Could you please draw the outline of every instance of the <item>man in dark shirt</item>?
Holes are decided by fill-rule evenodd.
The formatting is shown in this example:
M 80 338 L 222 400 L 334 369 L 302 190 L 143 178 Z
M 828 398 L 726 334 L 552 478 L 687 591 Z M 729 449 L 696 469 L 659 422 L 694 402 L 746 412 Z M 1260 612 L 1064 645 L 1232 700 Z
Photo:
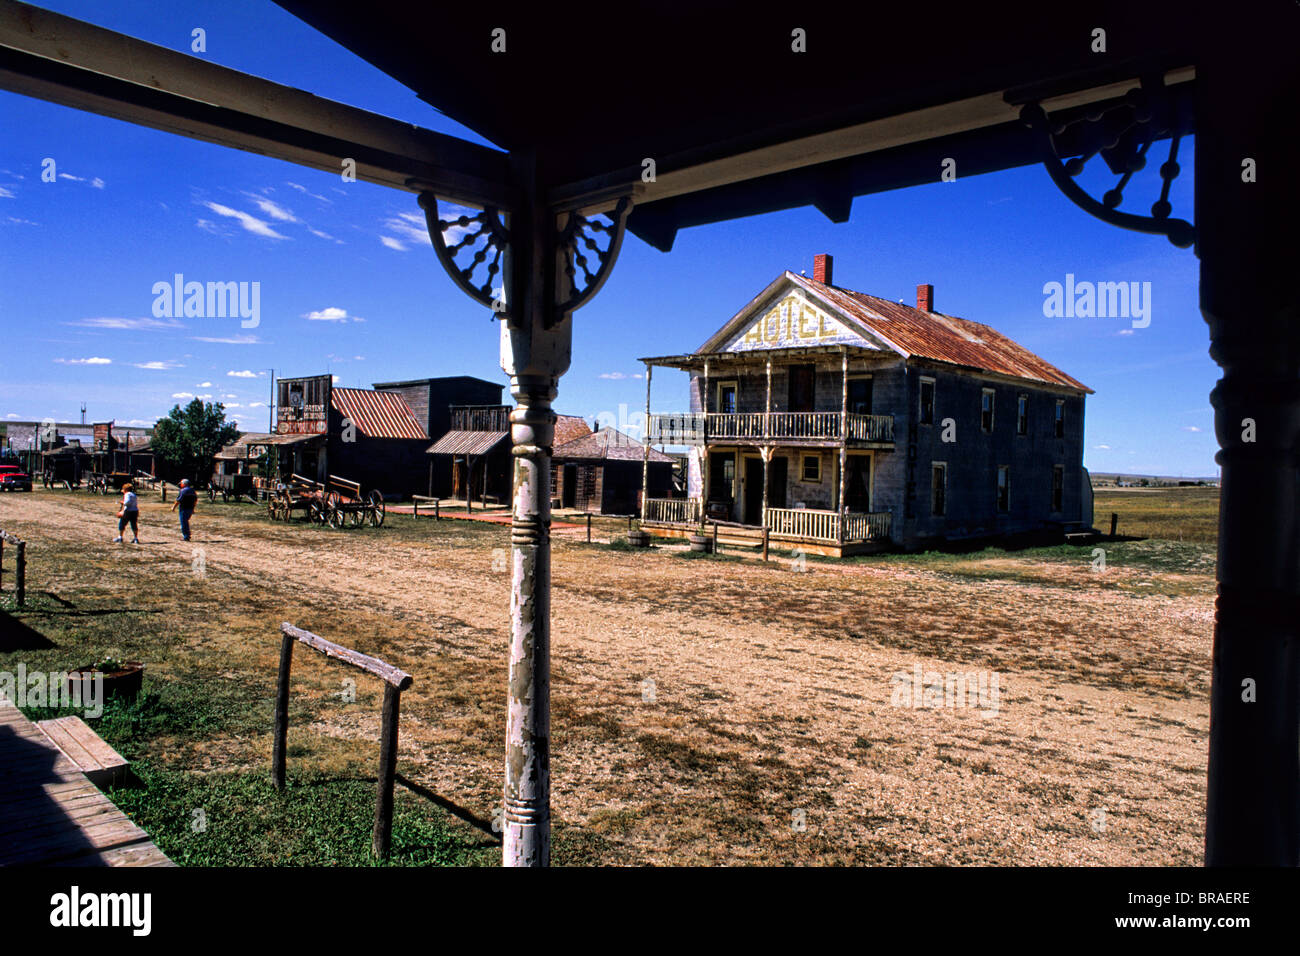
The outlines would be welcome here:
M 180 490 L 176 500 L 173 505 L 173 511 L 179 510 L 179 518 L 183 541 L 190 541 L 190 519 L 196 506 L 198 498 L 197 492 L 191 487 L 188 479 L 182 479 L 180 483 Z

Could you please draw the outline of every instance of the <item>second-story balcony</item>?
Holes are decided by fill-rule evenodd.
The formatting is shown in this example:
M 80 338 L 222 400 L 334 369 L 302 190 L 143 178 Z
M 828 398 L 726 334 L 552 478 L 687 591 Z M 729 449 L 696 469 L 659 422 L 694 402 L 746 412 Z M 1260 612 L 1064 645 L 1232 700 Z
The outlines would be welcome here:
M 651 444 L 682 445 L 699 445 L 722 441 L 785 444 L 840 442 L 882 445 L 893 445 L 893 416 L 832 412 L 744 412 L 740 413 L 683 413 L 651 415 L 649 431 Z
M 466 406 L 450 406 L 451 431 L 509 432 L 510 428 L 509 416 L 512 406 L 502 405 L 468 405 Z

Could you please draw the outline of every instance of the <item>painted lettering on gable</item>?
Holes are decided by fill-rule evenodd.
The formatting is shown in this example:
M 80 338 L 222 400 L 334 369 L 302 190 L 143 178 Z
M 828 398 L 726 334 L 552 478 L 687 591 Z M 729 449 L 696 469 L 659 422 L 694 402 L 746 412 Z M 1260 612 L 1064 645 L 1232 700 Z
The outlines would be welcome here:
M 797 295 L 790 295 L 757 318 L 726 347 L 725 351 L 746 351 L 755 349 L 796 347 L 802 345 L 833 344 L 849 343 L 863 345 L 869 344 L 833 317 Z

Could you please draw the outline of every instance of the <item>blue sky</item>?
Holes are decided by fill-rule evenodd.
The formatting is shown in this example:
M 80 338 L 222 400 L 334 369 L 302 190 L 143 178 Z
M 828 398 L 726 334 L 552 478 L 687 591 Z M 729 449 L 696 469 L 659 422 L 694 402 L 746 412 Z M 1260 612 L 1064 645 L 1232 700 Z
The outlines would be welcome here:
M 467 374 L 505 383 L 498 364 L 498 328 L 490 314 L 454 287 L 435 259 L 413 196 L 0 91 L 0 418 L 78 420 L 83 400 L 89 419 L 148 424 L 191 396 L 211 396 L 249 431 L 266 428 L 270 367 L 285 376 L 333 372 L 345 386 L 436 375 Z M 1092 471 L 1217 475 L 1210 391 L 1218 377 L 1197 303 L 1197 259 L 1162 238 L 1119 230 L 1087 216 L 1059 193 L 1039 166 L 910 188 L 856 199 L 850 223 L 835 225 L 810 208 L 681 231 L 671 254 L 662 254 L 630 235 L 607 286 L 575 316 L 574 358 L 555 405 L 562 413 L 619 418 L 645 406 L 639 356 L 690 351 L 784 269 L 811 271 L 814 253 L 833 253 L 836 285 L 912 303 L 917 283 L 933 283 L 937 309 L 990 324 L 1096 390 L 1088 399 L 1085 463 Z M 187 53 L 195 26 L 206 30 L 206 59 L 380 113 L 481 142 L 403 87 L 267 1 L 236 0 L 223 4 L 46 0 L 48 8 Z M 178 273 L 190 280 L 260 282 L 261 324 L 246 330 L 237 318 L 155 319 L 153 285 Z M 1136 330 L 1126 318 L 1045 318 L 1043 285 L 1069 275 L 1079 280 L 1151 283 L 1152 322 Z M 1124 210 L 1143 212 L 1155 198 L 1166 144 L 1155 144 L 1158 159 L 1130 185 Z M 654 411 L 685 409 L 685 375 L 660 370 L 654 380 Z M 1175 216 L 1191 218 L 1191 143 L 1180 150 L 1183 173 L 1171 193 Z M 57 182 L 40 181 L 44 159 L 55 159 Z M 1111 178 L 1086 179 L 1098 196 Z

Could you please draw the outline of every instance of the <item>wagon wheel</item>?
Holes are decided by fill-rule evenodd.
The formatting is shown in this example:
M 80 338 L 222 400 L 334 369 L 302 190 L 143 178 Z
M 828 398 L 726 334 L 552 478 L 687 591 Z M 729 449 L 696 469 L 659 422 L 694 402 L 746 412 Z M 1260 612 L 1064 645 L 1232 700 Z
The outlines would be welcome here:
M 368 518 L 372 527 L 378 527 L 382 526 L 385 515 L 385 508 L 383 496 L 377 489 L 370 493 L 369 498 Z
M 364 525 L 366 518 L 366 509 L 355 507 L 347 513 L 351 527 L 358 528 Z
M 309 504 L 309 517 L 312 523 L 323 526 L 328 520 L 330 510 L 319 498 L 312 498 Z
M 341 508 L 341 499 L 335 494 L 331 494 L 326 501 L 327 518 L 330 526 L 335 529 L 342 529 L 346 523 L 347 517 Z

